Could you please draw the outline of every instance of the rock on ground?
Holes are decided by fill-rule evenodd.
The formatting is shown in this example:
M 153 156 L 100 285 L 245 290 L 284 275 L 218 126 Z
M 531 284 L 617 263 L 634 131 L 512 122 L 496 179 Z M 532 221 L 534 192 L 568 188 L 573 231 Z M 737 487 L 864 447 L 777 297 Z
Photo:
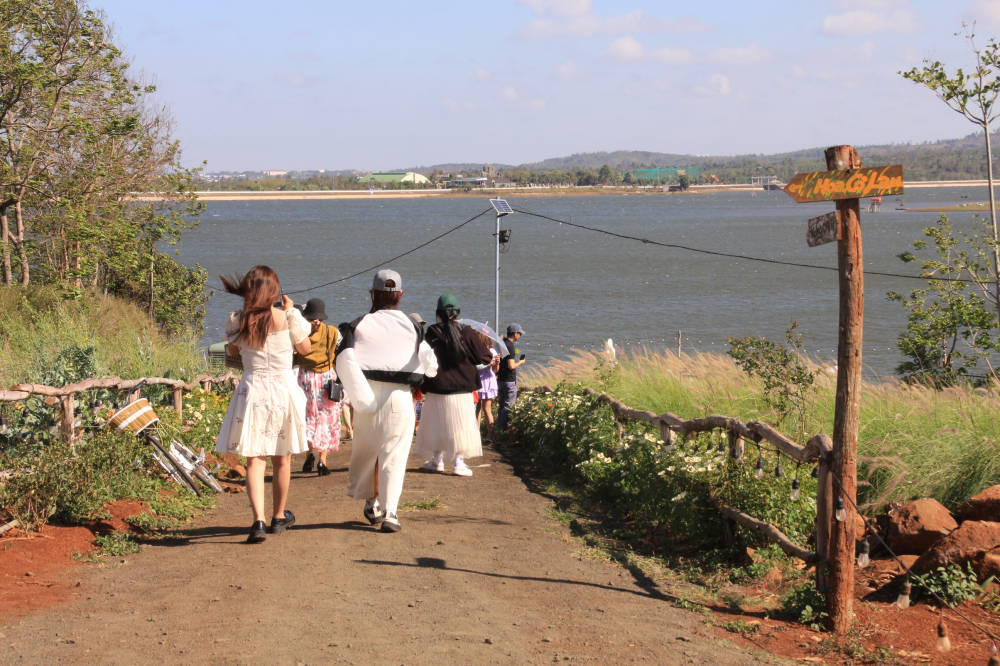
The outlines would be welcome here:
M 987 521 L 1000 522 L 1000 485 L 994 485 L 971 498 L 956 509 L 955 514 L 960 521 Z
M 958 523 L 945 507 L 933 499 L 921 499 L 909 503 L 899 508 L 891 517 L 889 533 L 889 545 L 896 554 L 906 554 L 921 555 L 958 528 Z
M 981 521 L 966 521 L 956 530 L 936 544 L 932 549 L 925 553 L 914 563 L 912 570 L 919 575 L 935 570 L 940 567 L 946 567 L 950 564 L 956 564 L 964 568 L 967 562 L 972 562 L 975 569 L 978 558 L 981 564 L 986 562 L 985 554 L 1000 548 L 1000 523 Z
M 286 533 L 254 546 L 244 544 L 251 519 L 245 495 L 223 495 L 217 509 L 170 539 L 155 543 L 143 553 L 72 571 L 82 582 L 75 600 L 23 618 L 5 616 L 0 624 L 0 664 L 303 664 L 424 665 L 589 663 L 594 664 L 711 664 L 731 666 L 768 662 L 718 642 L 696 615 L 673 607 L 670 595 L 640 571 L 600 560 L 562 524 L 547 517 L 554 504 L 530 479 L 522 479 L 494 450 L 473 461 L 474 478 L 418 472 L 422 460 L 411 457 L 403 495 L 403 502 L 440 497 L 445 509 L 401 512 L 401 534 L 375 532 L 362 517 L 362 503 L 345 497 L 350 442 L 328 460 L 331 476 L 293 473 L 289 505 L 299 522 Z M 292 468 L 301 469 L 301 455 Z

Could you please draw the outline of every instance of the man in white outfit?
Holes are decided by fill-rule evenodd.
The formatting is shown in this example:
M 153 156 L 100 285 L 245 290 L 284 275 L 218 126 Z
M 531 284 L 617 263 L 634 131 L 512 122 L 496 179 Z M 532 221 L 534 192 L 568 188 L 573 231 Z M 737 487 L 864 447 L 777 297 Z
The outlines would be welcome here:
M 423 339 L 423 330 L 410 317 L 397 310 L 402 294 L 401 277 L 395 271 L 384 269 L 375 275 L 371 292 L 373 310 L 354 321 L 338 326 L 342 339 L 337 355 L 336 370 L 355 408 L 354 436 L 349 471 L 348 496 L 366 501 L 364 515 L 372 525 L 379 525 L 382 532 L 398 532 L 402 528 L 396 515 L 416 420 L 410 388 L 421 383 L 425 376 L 435 377 L 438 366 L 433 350 Z

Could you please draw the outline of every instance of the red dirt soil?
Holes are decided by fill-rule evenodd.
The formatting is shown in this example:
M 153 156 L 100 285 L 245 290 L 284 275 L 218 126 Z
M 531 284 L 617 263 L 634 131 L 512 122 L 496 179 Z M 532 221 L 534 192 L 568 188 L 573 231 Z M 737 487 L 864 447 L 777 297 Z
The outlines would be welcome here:
M 863 645 L 869 653 L 877 653 L 879 648 L 888 648 L 896 662 L 887 663 L 948 665 L 953 666 L 984 666 L 990 658 L 990 639 L 981 631 L 960 618 L 948 608 L 943 613 L 952 648 L 948 653 L 940 653 L 936 651 L 937 631 L 941 610 L 922 601 L 903 611 L 892 603 L 899 587 L 892 584 L 897 572 L 895 561 L 872 561 L 872 566 L 856 572 L 854 611 L 857 621 L 854 642 Z M 802 663 L 825 664 L 841 664 L 849 659 L 844 653 L 828 651 L 822 643 L 833 638 L 830 634 L 818 632 L 798 623 L 765 618 L 763 612 L 741 612 L 715 606 L 712 610 L 718 625 L 740 619 L 744 622 L 761 624 L 760 634 L 746 637 L 720 630 L 719 635 L 742 645 L 749 645 Z M 970 602 L 964 602 L 957 608 L 962 614 L 994 634 L 1000 636 L 1000 617 Z M 859 659 L 855 663 L 871 663 Z
M 112 517 L 87 526 L 67 526 L 48 524 L 33 534 L 15 528 L 0 536 L 0 619 L 7 619 L 66 601 L 78 581 L 74 578 L 75 570 L 80 564 L 71 558 L 74 553 L 84 554 L 93 548 L 95 535 L 116 531 L 129 531 L 130 527 L 123 519 L 144 512 L 149 508 L 146 504 L 134 501 L 119 501 L 105 507 Z

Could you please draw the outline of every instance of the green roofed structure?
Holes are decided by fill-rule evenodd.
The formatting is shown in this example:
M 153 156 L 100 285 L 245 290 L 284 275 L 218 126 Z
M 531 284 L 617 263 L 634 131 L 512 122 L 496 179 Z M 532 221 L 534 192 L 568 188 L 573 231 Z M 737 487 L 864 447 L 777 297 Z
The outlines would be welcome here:
M 385 183 L 399 183 L 408 182 L 416 184 L 430 184 L 430 180 L 421 174 L 412 172 L 376 172 L 368 174 L 362 174 L 357 177 L 360 182 L 365 183 L 374 183 L 378 184 Z
M 702 166 L 689 166 L 687 167 L 676 167 L 645 169 L 633 169 L 632 173 L 637 180 L 647 180 L 651 181 L 666 180 L 676 180 L 681 175 L 686 175 L 690 178 L 697 178 L 701 176 L 702 170 Z

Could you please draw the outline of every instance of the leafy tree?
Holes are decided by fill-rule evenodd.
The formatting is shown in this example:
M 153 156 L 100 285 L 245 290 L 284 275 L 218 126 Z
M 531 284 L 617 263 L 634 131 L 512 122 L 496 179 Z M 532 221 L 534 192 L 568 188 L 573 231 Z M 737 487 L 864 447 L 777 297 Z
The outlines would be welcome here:
M 615 179 L 615 175 L 613 171 L 609 165 L 605 164 L 600 169 L 598 173 L 598 179 L 601 184 L 611 184 Z
M 924 60 L 925 65 L 922 69 L 914 68 L 907 72 L 898 72 L 905 78 L 928 88 L 950 108 L 983 129 L 986 147 L 986 161 L 990 208 L 990 223 L 988 241 L 984 241 L 992 255 L 991 265 L 974 263 L 959 267 L 969 272 L 984 297 L 996 311 L 997 324 L 1000 324 L 1000 238 L 997 224 L 990 128 L 991 121 L 996 118 L 995 105 L 1000 88 L 1000 43 L 991 38 L 984 47 L 977 46 L 973 29 L 963 23 L 965 30 L 964 38 L 975 56 L 976 61 L 973 73 L 967 74 L 959 68 L 952 77 L 948 75 L 943 64 L 937 61 Z
M 624 175 L 623 180 L 624 184 L 631 186 L 635 184 L 636 180 L 634 175 L 632 171 L 627 171 Z
M 975 293 L 967 293 L 968 282 L 936 279 L 958 277 L 966 271 L 966 266 L 986 258 L 986 248 L 974 237 L 955 234 L 947 217 L 942 214 L 936 227 L 924 229 L 924 234 L 933 244 L 936 257 L 922 261 L 922 276 L 928 278 L 928 287 L 911 291 L 908 296 L 891 291 L 887 299 L 903 304 L 907 311 L 907 331 L 898 337 L 897 346 L 908 359 L 899 365 L 895 371 L 906 379 L 929 380 L 940 386 L 955 384 L 982 360 L 990 367 L 989 351 L 996 349 L 997 341 L 992 331 L 997 324 L 986 301 Z M 905 262 L 917 261 L 916 257 L 911 251 L 897 255 Z M 929 242 L 921 240 L 913 243 L 915 250 L 926 250 Z
M 810 393 L 815 390 L 814 385 L 816 373 L 807 366 L 801 352 L 802 345 L 801 336 L 795 333 L 798 323 L 793 320 L 786 332 L 786 345 L 779 345 L 762 337 L 728 338 L 730 349 L 727 353 L 739 367 L 753 377 L 758 377 L 762 382 L 765 400 L 776 416 L 775 426 L 790 420 L 789 425 L 800 438 L 804 439 L 807 432 L 807 421 Z
M 680 174 L 678 177 L 678 183 L 682 190 L 688 190 L 690 186 L 690 178 L 685 174 Z

